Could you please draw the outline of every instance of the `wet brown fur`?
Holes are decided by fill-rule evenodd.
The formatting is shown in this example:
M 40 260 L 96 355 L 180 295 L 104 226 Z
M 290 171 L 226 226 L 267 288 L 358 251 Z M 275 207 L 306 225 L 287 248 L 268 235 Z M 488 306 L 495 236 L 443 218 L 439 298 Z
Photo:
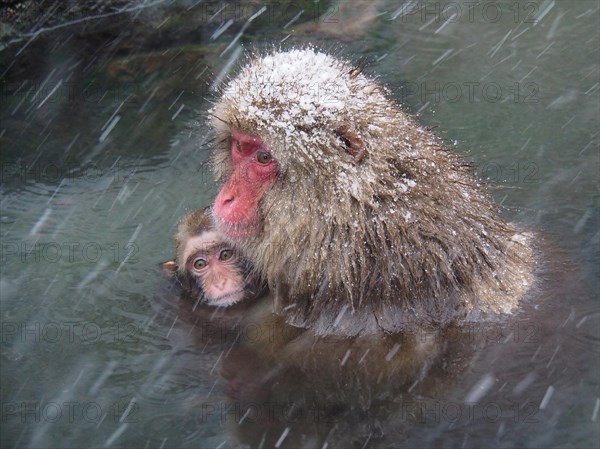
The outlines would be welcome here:
M 276 309 L 292 325 L 311 328 L 318 334 L 355 335 L 402 331 L 411 326 L 438 327 L 468 319 L 479 319 L 513 311 L 533 281 L 533 255 L 530 236 L 498 216 L 497 208 L 459 156 L 447 150 L 440 139 L 386 98 L 384 89 L 346 62 L 329 57 L 331 65 L 351 92 L 335 115 L 320 116 L 312 126 L 292 120 L 293 134 L 273 124 L 299 105 L 279 102 L 275 95 L 261 101 L 261 89 L 279 89 L 284 92 L 298 88 L 292 79 L 275 86 L 266 80 L 273 68 L 257 55 L 233 80 L 220 100 L 211 111 L 216 144 L 213 161 L 217 180 L 224 182 L 232 172 L 228 135 L 232 127 L 260 136 L 279 163 L 279 177 L 263 197 L 260 206 L 261 228 L 255 238 L 237 242 L 269 283 L 275 294 Z M 320 67 L 309 67 L 297 76 L 317 76 Z M 268 120 L 248 110 L 268 111 Z

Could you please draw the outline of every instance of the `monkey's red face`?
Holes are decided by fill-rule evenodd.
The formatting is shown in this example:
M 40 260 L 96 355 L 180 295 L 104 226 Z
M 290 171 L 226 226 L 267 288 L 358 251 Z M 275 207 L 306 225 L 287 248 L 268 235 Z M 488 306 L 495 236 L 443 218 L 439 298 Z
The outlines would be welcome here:
M 216 197 L 213 210 L 215 216 L 219 221 L 221 230 L 230 236 L 236 238 L 250 237 L 256 229 L 260 219 L 258 211 L 260 201 L 265 192 L 274 182 L 278 173 L 278 164 L 260 137 L 231 129 L 231 160 L 233 167 L 233 171 Z

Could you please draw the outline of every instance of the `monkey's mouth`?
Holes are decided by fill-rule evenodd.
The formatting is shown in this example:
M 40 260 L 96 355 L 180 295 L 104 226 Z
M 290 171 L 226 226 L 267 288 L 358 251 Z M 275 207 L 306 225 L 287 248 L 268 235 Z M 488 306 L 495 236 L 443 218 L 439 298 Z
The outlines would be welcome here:
M 243 289 L 236 291 L 228 293 L 216 298 L 212 298 L 207 300 L 207 304 L 213 306 L 224 307 L 228 307 L 241 301 L 244 297 L 244 291 Z
M 257 225 L 255 220 L 248 220 L 240 221 L 233 223 L 217 218 L 217 224 L 220 231 L 227 236 L 233 239 L 247 239 L 253 236 L 256 232 Z

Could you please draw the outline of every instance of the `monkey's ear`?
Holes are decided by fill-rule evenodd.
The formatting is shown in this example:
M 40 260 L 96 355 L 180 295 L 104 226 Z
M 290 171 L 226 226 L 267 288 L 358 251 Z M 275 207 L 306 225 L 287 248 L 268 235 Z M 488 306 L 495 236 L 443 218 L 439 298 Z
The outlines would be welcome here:
M 336 135 L 340 138 L 345 146 L 345 150 L 352 158 L 355 164 L 359 164 L 364 160 L 367 155 L 367 151 L 363 141 L 357 134 L 352 132 L 347 125 L 342 125 L 334 131 Z
M 160 265 L 164 272 L 168 277 L 174 277 L 177 271 L 178 266 L 175 260 L 171 260 L 161 263 Z

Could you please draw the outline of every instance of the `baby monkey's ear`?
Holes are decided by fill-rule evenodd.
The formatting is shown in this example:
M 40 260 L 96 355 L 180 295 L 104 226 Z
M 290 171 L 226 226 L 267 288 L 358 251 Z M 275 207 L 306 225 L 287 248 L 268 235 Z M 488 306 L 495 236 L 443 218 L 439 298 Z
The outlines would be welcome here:
M 174 277 L 176 273 L 178 268 L 177 264 L 175 260 L 170 260 L 162 263 L 160 265 L 164 272 L 168 277 Z

